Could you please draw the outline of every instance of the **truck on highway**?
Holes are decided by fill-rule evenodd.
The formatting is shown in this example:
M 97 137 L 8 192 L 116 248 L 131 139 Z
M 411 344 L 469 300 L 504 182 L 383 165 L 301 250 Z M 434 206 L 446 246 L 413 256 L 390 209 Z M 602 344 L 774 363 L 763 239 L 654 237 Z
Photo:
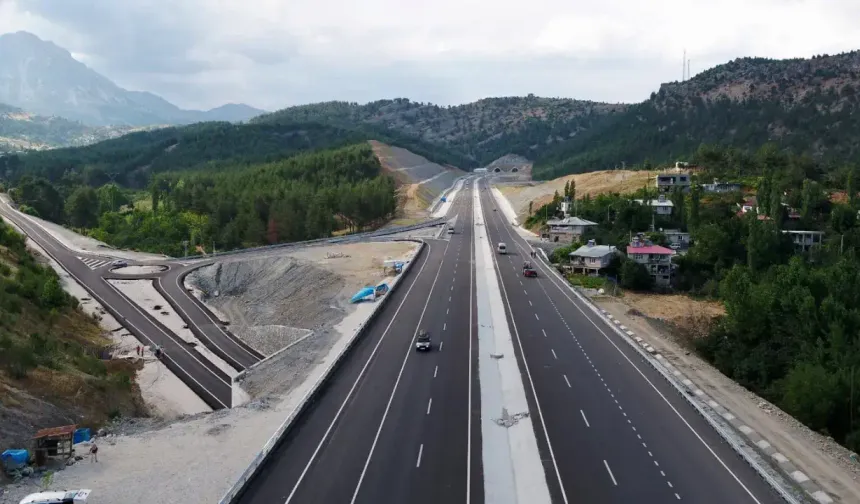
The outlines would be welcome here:
M 528 260 L 523 265 L 523 276 L 528 277 L 537 278 L 537 271 Z

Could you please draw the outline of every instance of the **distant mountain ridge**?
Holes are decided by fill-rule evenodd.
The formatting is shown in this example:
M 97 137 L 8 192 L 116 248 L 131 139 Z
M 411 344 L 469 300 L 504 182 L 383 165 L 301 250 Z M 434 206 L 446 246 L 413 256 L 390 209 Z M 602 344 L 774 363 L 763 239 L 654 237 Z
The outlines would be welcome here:
M 266 112 L 243 104 L 227 104 L 207 111 L 183 110 L 157 95 L 147 92 L 125 90 L 72 57 L 67 50 L 27 32 L 0 34 L 0 101 L 43 116 L 57 116 L 78 121 L 91 126 L 123 125 L 140 126 L 163 124 L 185 124 L 204 121 L 245 121 Z
M 0 154 L 7 152 L 17 152 L 33 150 L 43 150 L 61 147 L 72 147 L 83 146 L 120 136 L 129 133 L 153 127 L 119 126 L 109 126 L 99 127 L 87 126 L 81 123 L 54 116 L 44 116 L 30 113 L 19 108 L 0 103 Z

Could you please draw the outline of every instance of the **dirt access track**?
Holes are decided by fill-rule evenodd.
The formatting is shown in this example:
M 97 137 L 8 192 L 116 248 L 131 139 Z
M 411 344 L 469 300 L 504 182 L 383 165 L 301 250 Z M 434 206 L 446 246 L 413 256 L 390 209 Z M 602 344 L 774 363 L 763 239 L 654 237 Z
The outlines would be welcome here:
M 467 174 L 463 171 L 453 166 L 443 166 L 432 162 L 405 149 L 388 145 L 375 141 L 370 141 L 371 147 L 379 160 L 384 171 L 392 175 L 398 183 L 398 215 L 391 225 L 407 225 L 416 223 L 429 217 L 428 207 L 447 189 L 451 187 L 456 179 Z

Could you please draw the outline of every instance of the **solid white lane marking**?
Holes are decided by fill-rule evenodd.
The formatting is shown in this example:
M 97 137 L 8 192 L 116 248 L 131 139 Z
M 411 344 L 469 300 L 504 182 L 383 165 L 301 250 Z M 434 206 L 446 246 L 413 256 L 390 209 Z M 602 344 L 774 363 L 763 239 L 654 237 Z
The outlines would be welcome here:
M 603 460 L 606 469 L 612 481 L 614 486 L 617 486 L 618 484 L 606 460 Z
M 590 427 L 590 425 L 583 410 L 580 410 L 582 417 L 586 425 L 586 427 Z
M 437 365 L 434 370 L 434 372 L 433 377 L 436 378 L 438 371 L 438 365 Z
M 566 382 L 568 387 L 571 388 L 571 384 L 566 375 L 563 375 L 565 382 Z
M 416 468 L 419 468 L 421 463 L 421 460 L 423 452 L 423 442 L 420 446 L 416 463 Z
M 427 241 L 428 253 L 417 274 L 401 302 L 379 340 L 374 347 L 372 352 L 350 389 L 346 397 L 340 406 L 337 412 L 304 468 L 285 502 L 287 504 L 291 501 L 297 490 L 323 446 L 327 441 L 330 434 L 356 389 L 386 336 L 394 323 L 398 318 L 397 316 L 407 300 L 411 291 L 417 282 L 427 263 L 433 247 Z M 434 285 L 431 285 L 431 295 L 440 271 L 444 262 L 444 254 L 434 281 Z M 411 344 L 406 353 L 401 369 L 401 373 L 405 365 L 406 359 L 412 352 Z M 366 462 L 369 463 L 370 454 Z M 430 297 L 428 295 L 428 303 Z M 421 322 L 419 319 L 419 327 Z M 391 398 L 393 400 L 393 392 Z
M 426 413 L 426 415 L 429 415 L 430 413 L 431 408 L 432 404 L 432 398 L 430 398 L 428 402 Z

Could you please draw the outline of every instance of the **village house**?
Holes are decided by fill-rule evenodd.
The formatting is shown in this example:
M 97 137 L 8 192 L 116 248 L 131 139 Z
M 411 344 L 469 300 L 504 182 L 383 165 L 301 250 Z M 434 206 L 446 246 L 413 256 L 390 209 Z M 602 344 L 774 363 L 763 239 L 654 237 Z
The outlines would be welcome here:
M 657 175 L 655 179 L 655 186 L 658 191 L 662 193 L 674 191 L 676 188 L 680 188 L 683 192 L 689 192 L 691 185 L 691 178 L 689 173 L 681 172 L 675 173 L 662 173 Z
M 589 240 L 587 244 L 579 248 L 575 251 L 569 254 L 570 266 L 573 271 L 585 274 L 597 275 L 601 269 L 608 267 L 614 257 L 619 254 L 617 247 L 605 245 L 597 245 L 595 240 Z
M 671 261 L 674 251 L 668 248 L 652 244 L 651 242 L 646 240 L 641 235 L 633 238 L 632 242 L 627 246 L 627 254 L 630 259 L 644 266 L 651 276 L 656 286 L 661 287 L 667 287 L 671 285 L 673 265 Z
M 660 231 L 667 239 L 671 246 L 684 249 L 688 248 L 691 242 L 690 233 L 673 229 L 661 230 Z
M 716 179 L 715 178 L 712 184 L 702 184 L 702 188 L 704 192 L 713 193 L 718 193 L 737 192 L 742 190 L 742 185 L 738 183 L 725 182 L 721 182 Z
M 738 204 L 739 210 L 737 215 L 741 215 L 752 211 L 753 212 L 758 213 L 758 207 L 757 200 L 755 196 L 751 196 L 746 198 L 745 198 L 743 202 Z
M 653 199 L 646 203 L 653 207 L 653 211 L 656 215 L 671 216 L 674 204 L 666 198 L 664 194 L 660 194 L 657 199 Z M 647 202 L 642 199 L 636 199 L 635 202 L 643 205 Z
M 823 243 L 824 232 L 820 231 L 800 230 L 783 230 L 782 233 L 790 235 L 795 248 L 795 252 L 800 253 L 809 251 L 812 247 L 820 245 Z
M 547 221 L 546 231 L 545 235 L 551 242 L 570 243 L 580 240 L 583 234 L 590 228 L 597 225 L 597 223 L 576 217 L 566 217 L 562 219 L 552 219 Z

